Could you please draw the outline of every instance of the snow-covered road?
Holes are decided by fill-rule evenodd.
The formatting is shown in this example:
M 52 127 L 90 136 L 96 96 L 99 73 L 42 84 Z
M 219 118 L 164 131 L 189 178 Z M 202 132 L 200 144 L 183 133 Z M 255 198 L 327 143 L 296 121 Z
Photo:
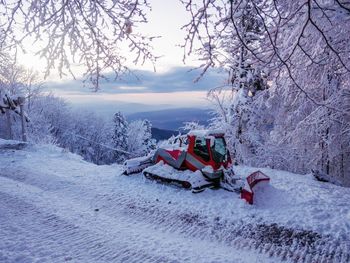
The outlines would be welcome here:
M 140 176 L 120 176 L 120 166 L 98 166 L 82 161 L 80 157 L 63 151 L 59 148 L 51 146 L 30 146 L 22 150 L 0 150 L 0 262 L 267 262 L 278 262 L 283 260 L 295 262 L 350 262 L 350 194 L 349 189 L 317 182 L 310 177 L 266 170 L 272 178 L 272 185 L 265 194 L 265 199 L 259 201 L 255 206 L 250 206 L 234 194 L 220 190 L 208 190 L 196 195 L 182 189 L 156 184 L 145 180 Z M 250 172 L 246 167 L 238 172 Z

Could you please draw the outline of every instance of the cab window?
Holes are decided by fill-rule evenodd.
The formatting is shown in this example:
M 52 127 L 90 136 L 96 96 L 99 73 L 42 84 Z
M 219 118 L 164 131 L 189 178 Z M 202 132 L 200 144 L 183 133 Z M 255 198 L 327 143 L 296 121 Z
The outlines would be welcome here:
M 200 157 L 205 161 L 209 161 L 210 160 L 210 156 L 208 150 L 205 138 L 197 138 L 195 142 L 194 151 L 195 154 Z
M 215 138 L 215 142 L 212 148 L 211 149 L 214 161 L 218 163 L 222 163 L 222 162 L 226 161 L 227 155 L 227 150 L 225 140 L 221 137 L 217 137 L 219 138 Z

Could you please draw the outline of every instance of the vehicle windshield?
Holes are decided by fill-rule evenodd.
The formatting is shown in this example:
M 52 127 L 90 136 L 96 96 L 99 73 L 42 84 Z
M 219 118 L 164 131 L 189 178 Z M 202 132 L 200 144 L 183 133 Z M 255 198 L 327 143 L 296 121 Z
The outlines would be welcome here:
M 221 163 L 225 161 L 226 161 L 226 156 L 227 152 L 226 145 L 224 138 L 220 137 L 216 137 L 218 138 L 215 138 L 215 142 L 214 144 L 211 148 L 213 158 L 216 163 Z
M 205 161 L 209 161 L 210 159 L 210 158 L 205 138 L 196 138 L 194 149 L 194 153 L 198 156 L 202 158 Z

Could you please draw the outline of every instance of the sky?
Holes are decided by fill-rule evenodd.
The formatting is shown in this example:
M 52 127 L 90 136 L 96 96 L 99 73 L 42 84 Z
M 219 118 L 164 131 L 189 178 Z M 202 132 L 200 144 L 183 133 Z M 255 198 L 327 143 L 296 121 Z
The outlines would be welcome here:
M 100 108 L 105 104 L 109 105 L 114 103 L 121 106 L 121 110 L 132 112 L 155 110 L 180 107 L 192 107 L 205 108 L 209 106 L 206 96 L 208 90 L 221 84 L 223 80 L 223 76 L 212 71 L 203 79 L 196 83 L 192 82 L 198 77 L 200 71 L 189 71 L 200 64 L 197 58 L 193 56 L 186 60 L 186 64 L 183 63 L 183 49 L 177 45 L 183 44 L 185 33 L 181 28 L 190 18 L 185 9 L 179 0 L 172 1 L 156 0 L 150 0 L 153 9 L 148 13 L 148 17 L 149 23 L 134 26 L 133 31 L 152 36 L 162 36 L 153 40 L 154 55 L 161 55 L 156 64 L 156 72 L 153 71 L 153 66 L 150 62 L 143 65 L 137 65 L 129 64 L 130 68 L 135 69 L 139 80 L 134 79 L 129 76 L 123 76 L 123 80 L 115 81 L 112 75 L 109 82 L 103 82 L 99 92 L 95 93 L 85 87 L 79 78 L 75 81 L 68 77 L 61 79 L 53 72 L 46 81 L 47 90 L 51 91 L 76 105 L 99 105 Z M 32 54 L 29 53 L 20 57 L 20 61 L 28 67 L 33 67 L 42 72 L 45 67 L 44 61 L 40 60 Z

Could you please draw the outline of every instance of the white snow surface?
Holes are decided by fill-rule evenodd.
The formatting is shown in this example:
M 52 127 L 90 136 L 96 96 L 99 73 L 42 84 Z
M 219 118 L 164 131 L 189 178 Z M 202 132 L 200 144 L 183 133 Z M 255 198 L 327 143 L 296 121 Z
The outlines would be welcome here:
M 314 180 L 311 175 L 301 175 L 265 168 L 259 169 L 271 178 L 270 185 L 257 192 L 255 205 L 249 205 L 236 194 L 222 190 L 214 190 L 208 189 L 198 195 L 184 189 L 159 184 L 144 179 L 141 174 L 126 176 L 121 175 L 122 165 L 99 166 L 83 161 L 81 157 L 51 145 L 29 145 L 21 150 L 0 150 L 0 262 L 205 262 L 279 262 L 283 260 L 294 262 L 350 262 L 350 189 Z M 248 167 L 235 167 L 235 172 L 239 175 L 245 176 L 257 169 Z M 278 238 L 279 231 L 285 233 L 294 233 L 287 237 Z M 307 248 L 304 240 L 312 242 Z
M 165 174 L 167 178 L 175 180 L 186 181 L 190 183 L 193 188 L 208 184 L 208 183 L 205 179 L 200 171 L 193 172 L 189 170 L 180 171 L 166 164 L 165 165 L 163 161 L 161 161 L 156 164 L 146 168 L 146 169 L 143 170 L 146 171 L 152 174 L 154 174 L 162 176 Z
M 211 136 L 215 134 L 224 134 L 224 131 L 222 130 L 192 130 L 188 132 L 188 135 L 193 135 L 199 137 L 207 137 Z

